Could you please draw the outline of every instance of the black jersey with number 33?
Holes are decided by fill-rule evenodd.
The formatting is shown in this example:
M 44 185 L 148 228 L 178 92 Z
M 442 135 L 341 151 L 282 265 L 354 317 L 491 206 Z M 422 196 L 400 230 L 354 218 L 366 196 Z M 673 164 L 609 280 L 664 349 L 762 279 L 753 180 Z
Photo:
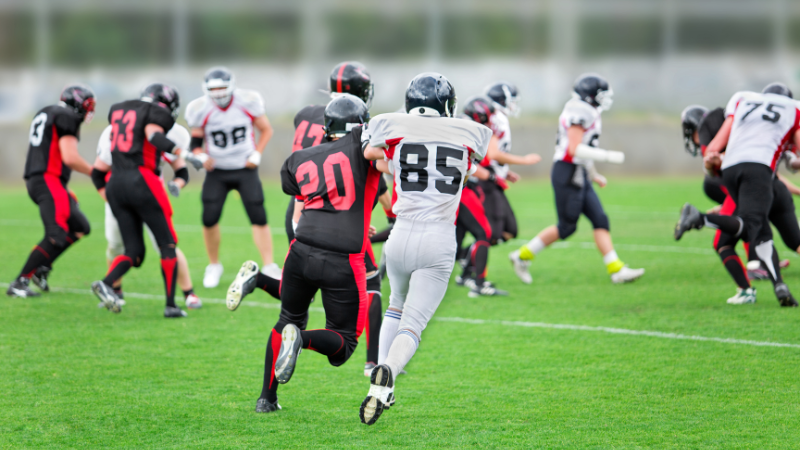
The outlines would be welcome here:
M 152 170 L 155 174 L 159 174 L 159 164 L 162 154 L 146 139 L 145 128 L 147 124 L 155 124 L 160 126 L 164 129 L 164 133 L 168 132 L 174 124 L 174 119 L 166 107 L 156 103 L 152 103 L 139 100 L 129 100 L 112 105 L 108 116 L 109 122 L 112 126 L 111 137 L 111 144 L 112 164 L 115 171 L 135 169 L 142 167 Z
M 358 126 L 338 141 L 324 143 L 293 154 L 287 159 L 281 170 L 282 187 L 286 194 L 304 197 L 304 209 L 296 231 L 296 239 L 305 244 L 326 250 L 349 254 L 363 253 L 369 243 L 367 236 L 374 202 L 378 188 L 380 174 L 369 161 L 364 158 L 361 140 L 362 127 Z
M 69 180 L 72 170 L 63 162 L 59 144 L 59 139 L 65 136 L 74 136 L 78 139 L 82 118 L 77 114 L 68 108 L 58 105 L 52 105 L 44 108 L 37 113 L 31 124 L 29 136 L 29 148 L 26 160 L 24 176 L 26 180 L 34 176 L 46 174 L 58 177 L 66 184 Z

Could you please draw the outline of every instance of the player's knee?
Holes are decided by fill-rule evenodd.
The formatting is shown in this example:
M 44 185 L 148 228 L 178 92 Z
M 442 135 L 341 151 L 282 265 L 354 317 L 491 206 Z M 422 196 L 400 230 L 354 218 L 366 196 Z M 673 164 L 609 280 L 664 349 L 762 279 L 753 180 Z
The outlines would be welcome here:
M 176 248 L 174 244 L 167 244 L 169 245 L 160 246 L 159 248 L 162 259 L 172 259 L 177 257 Z
M 328 355 L 329 362 L 332 366 L 336 367 L 340 366 L 349 360 L 350 357 L 354 352 L 357 345 L 357 339 L 355 334 L 343 334 L 342 333 L 343 344 L 340 350 L 332 355 Z
M 208 228 L 217 225 L 221 217 L 222 209 L 222 205 L 212 204 L 204 204 L 202 216 L 202 221 L 204 226 Z
M 405 299 L 398 296 L 393 293 L 390 296 L 389 309 L 392 309 L 398 312 L 402 313 L 404 305 Z
M 610 223 L 607 214 L 603 214 L 596 218 L 593 222 L 593 227 L 595 230 L 600 229 L 610 231 Z
M 265 209 L 263 203 L 254 203 L 245 203 L 246 212 L 250 221 L 252 225 L 263 226 L 267 224 L 267 217 Z
M 559 222 L 557 226 L 559 237 L 562 240 L 567 238 L 576 232 L 577 228 L 577 222 Z

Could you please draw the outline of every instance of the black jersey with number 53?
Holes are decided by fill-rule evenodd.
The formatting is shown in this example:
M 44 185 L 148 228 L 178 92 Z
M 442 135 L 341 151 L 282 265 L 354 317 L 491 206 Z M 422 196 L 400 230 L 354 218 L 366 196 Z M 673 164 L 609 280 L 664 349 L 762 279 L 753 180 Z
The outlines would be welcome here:
M 145 128 L 147 124 L 155 124 L 161 126 L 166 134 L 174 124 L 174 119 L 167 108 L 154 103 L 137 100 L 129 100 L 112 105 L 108 117 L 111 128 L 111 146 L 112 164 L 115 171 L 137 169 L 143 167 L 152 170 L 156 175 L 160 173 L 159 164 L 162 154 L 146 139 Z
M 35 116 L 31 124 L 29 134 L 29 148 L 26 160 L 24 176 L 26 180 L 34 176 L 46 174 L 60 178 L 64 183 L 68 183 L 71 173 L 71 169 L 63 163 L 59 142 L 60 138 L 67 136 L 74 136 L 79 139 L 80 126 L 82 122 L 82 118 L 72 110 L 59 105 L 51 105 L 40 110 Z
M 357 127 L 344 137 L 334 142 L 329 142 L 294 153 L 287 159 L 281 170 L 282 189 L 287 194 L 301 197 L 304 201 L 304 209 L 296 231 L 296 239 L 305 244 L 326 250 L 349 254 L 363 253 L 369 243 L 367 236 L 373 207 L 377 191 L 380 174 L 364 156 L 361 141 L 362 127 Z

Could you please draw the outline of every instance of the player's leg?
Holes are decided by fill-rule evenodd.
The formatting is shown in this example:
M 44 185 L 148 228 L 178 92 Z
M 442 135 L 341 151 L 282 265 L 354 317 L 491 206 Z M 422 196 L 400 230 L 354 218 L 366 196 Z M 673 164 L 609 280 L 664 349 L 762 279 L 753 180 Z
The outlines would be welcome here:
M 502 296 L 509 294 L 505 291 L 498 289 L 490 282 L 486 280 L 487 269 L 490 244 L 489 240 L 492 235 L 492 230 L 481 203 L 474 191 L 466 188 L 463 192 L 458 218 L 475 238 L 476 240 L 471 249 L 470 257 L 471 265 L 474 269 L 474 282 L 470 288 L 469 297 L 488 296 Z
M 716 176 L 705 175 L 703 183 L 703 191 L 710 199 L 716 203 L 721 204 L 726 200 L 727 194 L 722 181 L 722 177 Z
M 273 245 L 270 227 L 267 222 L 267 216 L 264 204 L 263 188 L 256 169 L 241 169 L 238 181 L 237 189 L 242 199 L 247 214 L 252 226 L 253 240 L 262 258 L 262 271 L 275 278 L 280 278 L 280 270 L 273 258 Z
M 114 258 L 103 280 L 92 284 L 93 292 L 111 312 L 120 312 L 121 306 L 119 299 L 114 292 L 113 287 L 132 267 L 138 267 L 142 264 L 145 254 L 145 247 L 143 237 L 143 221 L 136 211 L 117 198 L 117 193 L 107 187 L 106 193 L 114 215 L 118 221 L 125 249 L 125 253 Z
M 367 318 L 365 330 L 367 347 L 365 369 L 365 376 L 369 376 L 372 370 L 377 364 L 379 360 L 379 344 L 383 313 L 381 287 L 381 278 L 379 273 L 376 269 L 373 273 L 367 275 Z
M 485 215 L 489 223 L 492 233 L 489 238 L 491 244 L 496 245 L 499 241 L 503 239 L 502 233 L 504 220 L 503 213 L 501 206 L 501 199 L 502 193 L 499 187 L 496 183 L 489 181 L 480 181 L 479 186 L 483 195 L 481 201 Z
M 786 187 L 777 177 L 773 182 L 774 200 L 769 215 L 769 220 L 776 228 L 786 246 L 795 252 L 800 252 L 800 227 L 796 216 L 794 203 L 791 194 Z M 781 267 L 785 267 L 782 262 Z
M 720 257 L 725 268 L 729 273 L 737 286 L 737 290 L 735 295 L 727 300 L 727 304 L 747 304 L 756 302 L 756 289 L 752 287 L 744 265 L 736 252 L 735 247 L 739 239 L 718 229 L 714 241 L 714 247 Z M 727 204 L 723 201 L 723 205 Z
M 26 181 L 29 197 L 37 204 L 45 230 L 45 234 L 43 238 L 32 250 L 18 275 L 10 284 L 6 295 L 23 298 L 40 296 L 40 294 L 30 289 L 30 280 L 38 268 L 45 266 L 50 259 L 52 253 L 56 251 L 59 236 L 63 236 L 65 244 L 66 232 L 56 221 L 56 205 L 47 185 L 42 177 L 34 177 Z
M 230 189 L 227 182 L 226 171 L 218 170 L 207 172 L 203 184 L 201 197 L 203 206 L 202 216 L 204 241 L 209 261 L 204 274 L 203 283 L 204 287 L 213 288 L 217 286 L 223 272 L 223 267 L 219 260 L 219 251 L 221 239 L 219 224 L 224 204 Z
M 501 235 L 503 241 L 509 241 L 516 238 L 518 234 L 518 227 L 516 218 L 513 210 L 504 191 L 500 189 L 497 196 L 497 207 L 501 213 L 502 220 L 501 224 L 502 228 Z
M 390 295 L 389 304 L 385 312 L 381 327 L 379 345 L 379 353 L 378 364 L 384 364 L 390 348 L 397 333 L 408 292 L 411 272 L 406 265 L 405 254 L 408 240 L 411 238 L 410 233 L 411 226 L 408 222 L 396 222 L 392 233 L 384 246 L 384 254 L 386 262 L 386 270 L 390 285 Z
M 184 253 L 176 245 L 175 250 L 177 261 L 177 285 L 183 293 L 186 307 L 190 309 L 198 309 L 202 307 L 202 302 L 198 296 L 194 292 L 187 259 Z M 153 248 L 160 253 L 161 251 L 155 236 L 150 228 L 145 225 L 145 232 L 148 236 Z
M 107 267 L 110 268 L 114 260 L 119 256 L 125 254 L 125 248 L 118 222 L 112 211 L 108 202 L 105 202 L 104 232 L 107 243 L 106 253 Z M 124 305 L 124 295 L 122 289 L 122 278 L 119 278 L 112 287 L 120 302 Z M 105 307 L 104 303 L 100 302 L 97 307 Z

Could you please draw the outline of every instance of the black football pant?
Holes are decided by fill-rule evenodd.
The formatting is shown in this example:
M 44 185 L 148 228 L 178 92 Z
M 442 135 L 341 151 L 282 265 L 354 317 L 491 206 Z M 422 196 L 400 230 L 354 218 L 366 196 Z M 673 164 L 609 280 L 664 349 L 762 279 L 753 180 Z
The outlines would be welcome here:
M 287 236 L 289 244 L 295 239 L 293 224 L 293 218 L 295 205 L 296 201 L 295 197 L 290 197 L 289 202 L 285 216 L 285 229 Z
M 277 399 L 277 382 L 274 376 L 274 369 L 280 348 L 283 328 L 289 323 L 299 327 L 303 324 L 312 299 L 318 290 L 322 293 L 322 302 L 326 317 L 326 325 L 324 329 L 300 331 L 304 347 L 327 356 L 331 365 L 340 366 L 349 359 L 357 345 L 358 339 L 365 325 L 367 309 L 367 295 L 364 254 L 346 254 L 320 249 L 295 241 L 291 245 L 284 265 L 280 291 L 282 307 L 278 321 L 272 330 L 266 348 L 264 381 L 261 396 L 272 402 Z
M 142 226 L 146 223 L 154 235 L 161 253 L 161 264 L 166 294 L 166 305 L 175 307 L 174 299 L 177 277 L 177 262 L 176 253 L 177 237 L 172 224 L 172 209 L 161 179 L 149 169 L 139 167 L 139 170 L 114 170 L 106 188 L 106 196 L 112 211 L 118 222 L 126 253 L 114 259 L 103 282 L 110 287 L 133 267 L 140 267 L 145 257 L 145 245 Z
M 78 234 L 86 235 L 90 233 L 90 225 L 88 220 L 78 207 L 78 203 L 75 197 L 67 188 L 66 184 L 58 177 L 46 174 L 32 177 L 25 182 L 30 198 L 37 204 L 45 230 L 45 236 L 32 250 L 19 276 L 29 278 L 34 274 L 39 267 L 51 268 L 54 261 L 72 244 L 79 239 Z
M 557 227 L 560 239 L 565 239 L 573 234 L 577 229 L 577 224 L 581 214 L 585 215 L 590 221 L 595 229 L 611 230 L 609 220 L 585 170 L 582 166 L 562 161 L 558 161 L 553 164 L 551 171 L 551 182 L 554 190 L 556 207 L 558 219 Z
M 207 172 L 203 185 L 201 197 L 203 205 L 202 219 L 204 227 L 212 227 L 219 222 L 228 193 L 232 190 L 238 190 L 251 224 L 262 226 L 267 224 L 267 217 L 264 205 L 264 198 L 262 185 L 256 169 L 244 169 L 231 170 L 217 169 Z
M 721 176 L 715 176 L 705 175 L 703 183 L 703 189 L 705 194 L 713 201 L 719 204 L 722 204 L 727 196 L 727 193 Z
M 496 245 L 500 242 L 507 241 L 514 238 L 518 235 L 518 227 L 515 215 L 507 198 L 504 193 L 503 189 L 494 182 L 486 180 L 482 180 L 478 183 L 484 194 L 483 203 L 486 216 L 489 222 L 492 233 L 490 240 L 492 245 Z
M 468 258 L 468 262 L 463 271 L 462 278 L 474 278 L 479 287 L 485 280 L 488 262 L 489 240 L 492 235 L 492 229 L 485 213 L 484 207 L 480 199 L 480 187 L 473 188 L 465 187 L 463 190 L 456 223 L 456 233 L 457 243 L 461 258 Z M 467 231 L 475 237 L 475 242 L 468 248 L 462 250 L 462 242 Z

